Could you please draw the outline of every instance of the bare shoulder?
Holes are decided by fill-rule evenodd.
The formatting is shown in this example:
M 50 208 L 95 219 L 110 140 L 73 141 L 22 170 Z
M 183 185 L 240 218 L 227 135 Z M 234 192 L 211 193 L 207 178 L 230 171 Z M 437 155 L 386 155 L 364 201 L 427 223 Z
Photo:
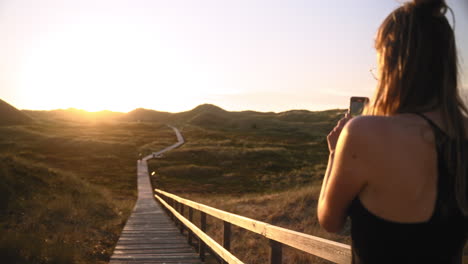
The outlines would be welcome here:
M 392 126 L 394 126 L 394 121 L 391 120 L 390 117 L 382 116 L 360 116 L 352 119 L 347 123 L 344 129 L 347 133 L 354 137 L 361 137 L 367 138 L 388 133 Z
M 429 141 L 432 141 L 430 134 L 431 131 L 426 122 L 426 121 L 417 116 L 410 114 L 401 114 L 403 115 L 387 116 L 361 116 L 351 119 L 346 125 L 344 129 L 345 133 L 353 140 L 371 144 L 375 147 L 380 146 L 386 148 L 391 144 L 394 148 L 397 141 L 400 146 L 401 142 L 414 140 L 416 138 L 422 138 L 421 135 L 426 134 L 425 138 Z

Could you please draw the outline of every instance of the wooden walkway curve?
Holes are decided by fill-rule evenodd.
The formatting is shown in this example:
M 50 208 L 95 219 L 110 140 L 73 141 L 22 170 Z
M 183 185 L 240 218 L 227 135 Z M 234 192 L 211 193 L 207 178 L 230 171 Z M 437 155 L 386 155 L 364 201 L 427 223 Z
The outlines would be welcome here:
M 151 185 L 148 173 L 147 161 L 152 158 L 156 157 L 165 152 L 178 147 L 184 143 L 184 139 L 177 128 L 171 127 L 175 132 L 178 142 L 160 151 L 147 156 L 137 163 L 138 191 L 138 198 L 132 213 L 124 228 L 111 258 L 110 264 L 157 264 L 162 263 L 173 264 L 190 264 L 201 263 L 198 255 L 192 247 L 188 245 L 187 241 L 158 203 L 155 202 Z

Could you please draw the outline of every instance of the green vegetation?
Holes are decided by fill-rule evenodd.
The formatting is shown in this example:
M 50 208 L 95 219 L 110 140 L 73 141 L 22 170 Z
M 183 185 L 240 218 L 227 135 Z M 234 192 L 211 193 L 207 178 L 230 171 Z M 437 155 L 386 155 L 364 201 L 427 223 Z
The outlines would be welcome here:
M 175 114 L 139 109 L 126 114 L 108 112 L 90 113 L 74 109 L 50 111 L 16 111 L 17 116 L 27 116 L 33 121 L 18 125 L 0 126 L 0 245 L 0 258 L 8 263 L 107 263 L 125 222 L 130 213 L 136 198 L 136 162 L 139 153 L 145 155 L 173 144 L 176 140 L 173 131 L 163 124 L 173 124 L 180 128 L 187 142 L 183 147 L 168 153 L 161 159 L 150 162 L 150 169 L 156 170 L 155 186 L 229 211 L 307 232 L 317 232 L 313 218 L 314 194 L 312 189 L 297 189 L 299 185 L 314 188 L 321 179 L 327 154 L 324 137 L 342 112 L 338 110 L 321 112 L 293 111 L 283 113 L 229 112 L 212 105 L 202 105 L 190 111 Z M 253 253 L 244 246 L 257 243 L 245 233 L 245 243 L 233 243 L 235 253 L 248 261 Z M 266 250 L 263 242 L 252 248 L 262 252 Z M 216 232 L 216 225 L 212 224 L 209 232 Z
M 186 140 L 185 145 L 166 154 L 162 159 L 150 160 L 149 169 L 156 172 L 152 180 L 155 187 L 216 208 L 294 230 L 342 242 L 349 243 L 349 230 L 345 230 L 342 235 L 330 235 L 320 227 L 315 216 L 317 200 L 328 157 L 328 152 L 325 137 L 343 114 L 343 110 L 335 110 L 319 112 L 293 111 L 278 114 L 272 113 L 241 112 L 235 113 L 225 112 L 212 106 L 200 106 L 197 113 L 188 118 L 187 122 L 178 124 Z M 260 236 L 239 228 L 233 228 L 232 252 L 246 263 L 268 263 L 268 240 Z M 284 253 L 284 263 L 327 263 L 327 262 L 287 247 Z M 222 221 L 208 217 L 208 233 L 218 241 L 222 242 Z
M 155 184 L 161 188 L 174 193 L 215 193 L 219 194 L 242 193 L 265 193 L 283 190 L 305 184 L 309 184 L 321 179 L 324 170 L 328 152 L 324 135 L 333 127 L 343 111 L 336 110 L 321 112 L 295 111 L 280 114 L 247 112 L 233 113 L 226 112 L 221 115 L 223 120 L 231 120 L 214 127 L 212 120 L 205 124 L 196 124 L 187 123 L 179 125 L 187 143 L 182 147 L 165 154 L 165 158 L 149 162 L 150 171 L 156 171 Z M 204 115 L 200 113 L 194 116 Z M 188 120 L 194 121 L 193 117 Z
M 160 123 L 111 122 L 107 123 L 83 122 L 75 122 L 48 117 L 45 112 L 41 118 L 33 114 L 28 114 L 35 117 L 35 122 L 20 126 L 0 126 L 0 234 L 0 258 L 2 263 L 107 263 L 136 199 L 136 162 L 139 153 L 154 145 L 155 147 L 171 145 L 175 139 L 172 130 Z
M 2 203 L 0 209 L 2 213 L 0 220 L 2 224 L 2 236 L 0 240 L 0 254 L 4 263 L 71 263 L 76 262 L 106 260 L 110 247 L 118 237 L 117 229 L 121 226 L 123 221 L 119 215 L 128 215 L 128 205 L 118 204 L 106 190 L 93 186 L 71 173 L 55 169 L 51 169 L 44 165 L 13 156 L 3 156 L 0 158 L 2 179 L 0 190 Z M 86 252 L 87 257 L 82 256 L 80 251 Z

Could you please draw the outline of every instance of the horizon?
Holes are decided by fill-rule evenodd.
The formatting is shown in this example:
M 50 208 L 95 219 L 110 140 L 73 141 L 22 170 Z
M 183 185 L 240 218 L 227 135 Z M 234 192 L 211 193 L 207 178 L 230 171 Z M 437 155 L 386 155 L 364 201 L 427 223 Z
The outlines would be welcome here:
M 373 43 L 377 29 L 386 16 L 400 4 L 398 0 L 378 1 L 367 0 L 347 1 L 292 0 L 287 2 L 262 0 L 243 0 L 232 2 L 205 0 L 195 3 L 188 0 L 163 1 L 83 0 L 78 2 L 70 0 L 18 1 L 6 0 L 0 2 L 0 97 L 21 109 L 49 110 L 74 108 L 94 112 L 106 110 L 117 112 L 128 112 L 138 108 L 154 109 L 173 113 L 187 111 L 203 103 L 213 104 L 230 111 L 282 112 L 294 109 L 318 111 L 348 107 L 350 96 L 363 96 L 372 97 L 376 83 L 368 70 L 376 66 L 376 56 Z M 464 95 L 468 89 L 468 33 L 468 12 L 464 0 L 447 0 L 455 13 L 457 43 L 460 57 L 460 87 Z M 448 20 L 452 22 L 451 15 L 447 14 Z
M 282 113 L 292 111 L 302 111 L 317 112 L 335 110 L 345 110 L 348 108 L 332 108 L 319 110 L 299 109 L 292 109 L 281 111 L 261 111 L 250 109 L 238 110 L 234 110 L 226 109 L 217 105 L 207 103 L 203 103 L 193 108 L 184 110 L 176 112 L 162 111 L 162 110 L 140 107 L 138 107 L 127 112 L 109 110 L 105 109 L 96 111 L 90 111 L 85 109 L 81 109 L 72 107 L 67 108 L 47 109 L 17 109 L 21 111 L 71 111 L 86 112 L 92 114 L 104 112 L 108 112 L 117 113 L 127 114 L 134 111 L 139 109 L 159 112 L 166 113 L 174 114 L 184 112 L 188 112 L 202 106 L 208 105 L 217 107 L 228 112 L 244 112 L 249 111 L 263 113 Z M 5 103 L 9 104 L 8 102 L 4 101 Z M 16 108 L 14 105 L 10 104 L 12 106 Z

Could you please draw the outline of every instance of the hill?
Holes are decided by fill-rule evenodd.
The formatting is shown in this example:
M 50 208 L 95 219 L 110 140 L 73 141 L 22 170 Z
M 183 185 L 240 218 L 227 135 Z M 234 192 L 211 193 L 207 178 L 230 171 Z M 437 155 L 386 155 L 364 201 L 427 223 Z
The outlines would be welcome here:
M 166 122 L 173 114 L 167 112 L 163 112 L 149 109 L 139 108 L 125 114 L 126 115 L 121 118 L 121 120 L 126 121 L 136 121 L 155 122 Z
M 159 171 L 157 185 L 167 190 L 182 193 L 195 193 L 208 191 L 214 193 L 256 193 L 272 192 L 320 180 L 328 155 L 326 136 L 343 114 L 344 110 L 333 110 L 321 112 L 304 111 L 284 113 L 229 112 L 215 108 L 213 112 L 197 111 L 187 123 L 183 123 L 183 135 L 187 142 L 184 146 L 166 154 L 164 160 L 150 161 L 149 165 L 151 170 Z M 190 112 L 184 114 L 189 117 Z
M 297 110 L 280 113 L 247 111 L 231 112 L 213 105 L 204 104 L 182 113 L 168 113 L 145 109 L 136 109 L 129 113 L 102 113 L 109 122 L 90 123 L 98 114 L 75 109 L 47 111 L 25 111 L 37 121 L 29 125 L 0 127 L 0 175 L 5 175 L 0 186 L 0 258 L 10 263 L 106 263 L 136 197 L 135 178 L 135 161 L 140 153 L 145 155 L 174 143 L 174 132 L 164 124 L 173 124 L 181 129 L 186 141 L 184 146 L 168 153 L 163 158 L 149 162 L 150 170 L 157 172 L 152 180 L 156 187 L 223 209 L 299 231 L 322 235 L 321 229 L 317 226 L 313 208 L 316 202 L 317 190 L 325 169 L 327 154 L 325 136 L 344 112 L 340 110 L 317 112 Z M 248 263 L 266 263 L 268 246 L 256 238 L 241 236 L 243 243 L 233 245 L 240 257 Z M 312 263 L 309 258 L 285 252 L 286 263 Z M 216 224 L 209 228 L 216 233 Z M 339 240 L 346 238 L 334 237 Z
M 279 113 L 247 111 L 237 112 L 229 112 L 210 105 L 206 105 L 184 113 L 187 123 L 183 123 L 183 133 L 186 143 L 181 147 L 165 154 L 163 159 L 149 160 L 149 172 L 155 172 L 152 181 L 155 187 L 210 206 L 293 230 L 343 242 L 349 242 L 348 232 L 344 232 L 342 236 L 327 234 L 318 224 L 316 216 L 316 206 L 328 156 L 326 136 L 345 112 L 344 110 L 334 110 L 315 112 L 303 110 L 296 110 Z M 268 264 L 268 241 L 248 232 L 237 229 L 233 231 L 232 252 L 245 263 Z M 285 249 L 283 256 L 284 263 L 327 263 L 294 250 Z M 208 233 L 218 242 L 222 241 L 222 221 L 209 220 Z
M 2 224 L 0 242 L 0 254 L 3 263 L 73 263 L 92 262 L 105 259 L 100 251 L 109 251 L 108 247 L 101 245 L 111 243 L 118 239 L 117 231 L 122 227 L 122 220 L 115 202 L 111 200 L 107 192 L 90 184 L 71 173 L 55 169 L 50 169 L 45 164 L 33 163 L 24 159 L 8 155 L 0 157 L 0 163 L 2 179 L 0 183 L 0 223 Z M 89 245 L 82 246 L 88 256 L 84 257 L 75 245 L 79 241 L 98 246 L 94 249 Z M 100 232 L 106 232 L 105 238 L 101 239 Z
M 28 114 L 28 115 L 37 119 L 49 119 L 61 121 L 82 122 L 96 122 L 117 121 L 125 115 L 124 113 L 110 111 L 106 110 L 95 112 L 90 112 L 80 109 L 70 108 L 68 109 L 59 109 L 46 111 L 28 110 L 24 110 L 22 111 Z
M 16 125 L 20 125 L 25 124 L 32 122 L 32 119 L 27 115 L 6 102 L 0 99 L 0 126 Z
M 279 113 L 271 112 L 243 111 L 227 111 L 215 105 L 209 104 L 202 104 L 189 111 L 171 114 L 166 116 L 165 122 L 181 125 L 185 125 L 189 124 L 195 126 L 213 130 L 226 131 L 236 130 L 237 131 L 252 131 L 252 129 L 269 130 L 281 130 L 285 131 L 300 130 L 305 126 L 308 130 L 311 124 L 315 124 L 333 119 L 338 115 L 342 114 L 344 110 L 336 109 L 324 111 L 293 110 Z
M 308 123 L 314 123 L 323 121 L 337 114 L 343 113 L 338 109 L 323 111 L 293 110 L 278 113 L 272 112 L 240 111 L 227 111 L 215 105 L 209 104 L 202 104 L 188 111 L 173 113 L 142 108 L 138 108 L 127 113 L 113 112 L 109 111 L 91 112 L 74 108 L 45 111 L 41 111 L 23 110 L 23 112 L 37 119 L 49 119 L 61 121 L 82 122 L 144 122 L 154 122 L 171 124 L 176 125 L 184 125 L 189 124 L 205 128 L 224 131 L 233 129 L 246 131 L 253 128 L 266 130 L 273 129 L 279 129 L 294 130 L 299 128 Z
M 231 113 L 217 106 L 209 104 L 202 104 L 189 111 L 178 113 L 174 115 L 175 121 L 191 124 L 197 125 L 202 127 L 206 127 L 221 126 L 227 122 L 231 117 Z
M 206 113 L 219 114 L 225 114 L 229 113 L 229 112 L 215 105 L 209 104 L 202 104 L 189 111 L 178 113 L 178 117 L 190 118 L 200 114 Z
M 0 126 L 0 263 L 32 264 L 87 263 L 104 264 L 108 262 L 123 227 L 132 209 L 136 196 L 135 162 L 142 147 L 148 145 L 152 149 L 159 149 L 173 143 L 175 134 L 169 127 L 156 123 L 84 123 L 55 120 L 51 121 L 39 119 L 25 126 Z
M 125 121 L 135 121 L 152 122 L 181 123 L 189 123 L 195 119 L 204 119 L 203 116 L 206 115 L 228 115 L 230 113 L 216 106 L 208 104 L 203 104 L 191 110 L 177 113 L 173 113 L 158 111 L 150 109 L 139 108 L 125 114 L 125 116 L 120 120 Z

